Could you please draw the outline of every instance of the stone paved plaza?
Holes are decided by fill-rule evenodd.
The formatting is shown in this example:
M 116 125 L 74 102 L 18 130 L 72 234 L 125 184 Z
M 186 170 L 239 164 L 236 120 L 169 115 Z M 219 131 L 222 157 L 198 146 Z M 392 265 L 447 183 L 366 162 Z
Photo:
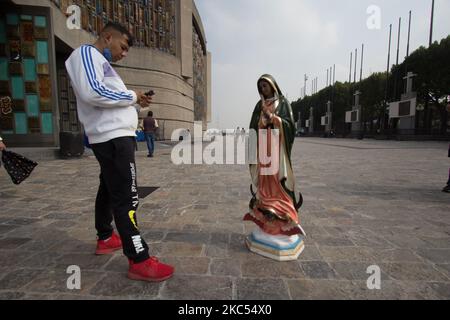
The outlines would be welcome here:
M 250 177 L 246 166 L 232 165 L 212 166 L 192 165 L 174 166 L 170 159 L 171 147 L 159 144 L 155 159 L 148 159 L 144 150 L 137 153 L 139 186 L 160 187 L 157 191 L 142 200 L 138 214 L 140 228 L 151 248 L 151 253 L 176 266 L 176 275 L 167 282 L 157 284 L 130 281 L 126 277 L 127 261 L 121 252 L 111 256 L 96 257 L 93 253 L 96 244 L 93 214 L 99 171 L 96 160 L 88 155 L 80 159 L 42 161 L 30 178 L 20 186 L 14 186 L 4 170 L 0 168 L 0 299 L 284 299 L 450 299 L 450 195 L 440 192 L 446 183 L 449 165 L 446 142 L 411 142 L 298 138 L 294 146 L 293 163 L 299 191 L 303 193 L 305 201 L 300 213 L 302 224 L 307 233 L 306 248 L 298 261 L 280 263 L 249 253 L 244 244 L 244 238 L 255 226 L 241 220 L 248 209 Z M 381 290 L 368 290 L 366 269 L 374 264 L 381 268 Z M 66 271 L 71 264 L 81 267 L 81 290 L 68 290 L 66 284 L 69 275 Z

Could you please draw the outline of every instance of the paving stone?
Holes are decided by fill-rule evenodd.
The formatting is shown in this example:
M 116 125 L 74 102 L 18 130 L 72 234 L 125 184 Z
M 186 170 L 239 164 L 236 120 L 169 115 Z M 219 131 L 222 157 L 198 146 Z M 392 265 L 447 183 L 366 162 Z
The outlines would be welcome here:
M 289 289 L 290 294 L 293 300 L 346 300 L 350 298 L 350 295 L 345 288 L 349 285 L 348 281 L 320 280 L 309 280 L 304 279 L 302 280 L 288 280 L 287 285 Z
M 27 251 L 33 254 L 37 252 L 41 252 L 49 250 L 49 249 L 57 244 L 58 243 L 54 240 L 58 238 L 57 235 L 51 234 L 43 234 L 38 232 L 33 235 L 32 241 L 28 242 L 20 247 L 21 252 L 22 251 Z
M 208 272 L 210 262 L 210 258 L 194 257 L 159 257 L 160 261 L 175 266 L 177 274 L 183 275 L 187 275 L 191 274 L 196 275 L 206 275 Z
M 61 229 L 67 230 L 68 229 L 74 226 L 74 225 L 73 221 L 69 220 L 62 220 L 54 222 L 49 225 L 50 228 Z
M 50 213 L 44 216 L 45 219 L 65 220 L 76 220 L 78 217 L 79 219 L 79 214 L 75 213 L 70 213 L 58 211 L 56 212 Z
M 173 233 L 175 232 L 170 232 L 165 236 L 165 241 L 178 242 L 188 243 L 199 244 L 205 244 L 209 242 L 211 235 L 207 233 L 193 233 L 181 232 Z
M 242 276 L 240 263 L 236 263 L 236 261 L 231 259 L 212 259 L 210 267 L 210 271 L 212 275 L 223 276 L 229 276 L 238 277 Z
M 370 230 L 364 229 L 358 230 L 351 230 L 347 233 L 349 238 L 355 245 L 364 247 L 379 248 L 392 248 L 394 244 L 392 244 L 382 237 L 376 234 L 373 234 Z
M 444 237 L 439 238 L 427 237 L 421 236 L 420 239 L 424 241 L 427 245 L 428 248 L 439 249 L 450 249 L 450 237 L 448 237 L 442 238 Z
M 201 232 L 201 226 L 199 225 L 187 224 L 183 227 L 182 231 L 191 232 Z
M 184 299 L 191 300 L 232 300 L 232 287 L 233 287 L 231 279 L 227 277 L 207 276 L 191 276 L 175 275 L 173 278 L 166 282 L 161 291 L 161 298 L 171 300 L 180 300 Z
M 323 258 L 320 253 L 316 246 L 306 244 L 305 247 L 304 251 L 302 253 L 299 258 L 299 261 L 314 261 L 323 260 Z
M 342 281 L 322 280 L 298 283 L 292 282 L 290 288 L 294 299 L 307 300 L 320 300 L 324 299 L 329 300 L 415 300 L 436 299 L 436 295 L 434 291 L 428 287 L 426 283 L 420 282 L 409 282 L 386 280 L 382 281 L 379 289 L 369 289 L 367 285 L 367 281 L 360 281 L 356 280 L 350 281 L 346 280 Z M 303 285 L 303 291 L 295 285 Z
M 5 291 L 4 292 L 0 292 L 0 300 L 18 300 L 23 299 L 23 298 L 25 295 L 25 293 L 23 292 Z
M 315 279 L 334 279 L 339 277 L 334 270 L 330 266 L 327 262 L 321 261 L 300 261 L 299 264 L 306 278 Z
M 3 249 L 16 249 L 19 247 L 32 240 L 33 239 L 27 238 L 18 238 L 9 237 L 1 239 L 0 240 L 0 248 Z
M 375 263 L 379 261 L 377 257 L 377 250 L 375 249 L 363 247 L 333 247 L 319 246 L 319 251 L 324 260 L 329 262 L 334 261 L 348 261 L 371 262 Z
M 63 300 L 61 301 L 67 300 L 71 301 L 75 300 L 88 301 L 93 300 L 97 300 L 99 299 L 95 296 L 87 295 L 81 295 L 63 294 L 57 294 L 54 299 L 57 300 Z M 111 299 L 111 297 L 107 297 L 110 299 Z
M 34 238 L 39 232 L 39 227 L 35 225 L 27 225 L 23 226 L 15 225 L 10 225 L 16 227 L 14 229 L 4 236 L 4 239 L 9 238 L 23 238 L 21 239 L 28 238 Z
M 196 256 L 200 257 L 203 251 L 204 246 L 200 244 L 196 244 L 177 242 L 163 242 L 162 245 L 161 255 L 166 256 L 177 256 L 192 257 Z
M 434 283 L 428 283 L 428 287 L 429 287 L 434 291 L 436 298 L 436 299 L 447 300 L 447 302 L 450 298 L 450 282 L 436 282 Z
M 450 278 L 450 264 L 438 264 L 437 263 L 436 268 L 444 274 L 449 278 Z
M 239 278 L 236 282 L 237 300 L 286 300 L 290 299 L 286 284 L 283 280 L 279 279 L 255 278 Z
M 258 258 L 257 264 L 256 262 L 251 260 L 243 261 L 241 266 L 242 272 L 242 276 L 248 278 L 248 277 L 265 278 L 304 278 L 305 276 L 297 261 L 292 261 L 280 263 L 280 262 L 265 258 Z
M 17 225 L 0 225 L 0 236 L 3 236 L 15 229 L 19 228 L 18 227 Z
M 13 250 L 0 250 L 0 267 L 8 267 L 13 268 L 17 267 L 19 263 L 30 257 L 30 256 L 29 252 L 25 252 L 21 251 L 17 252 Z
M 19 270 L 14 270 L 5 275 L 0 281 L 0 288 L 3 290 L 20 289 L 24 286 L 32 281 L 43 272 L 43 270 L 23 269 L 17 269 Z
M 63 253 L 80 253 L 93 254 L 95 251 L 96 245 L 96 241 L 86 241 L 74 239 L 69 239 L 71 240 L 66 240 L 60 241 L 55 244 L 51 247 L 52 252 Z
M 165 236 L 165 233 L 161 231 L 144 231 L 143 233 L 143 237 L 147 243 L 158 242 L 163 240 Z
M 122 273 L 106 273 L 89 292 L 90 295 L 106 297 L 117 297 L 126 299 L 142 297 L 153 298 L 157 297 L 160 289 L 161 283 L 151 283 L 139 281 L 132 281 L 126 277 L 127 272 L 126 271 Z
M 226 245 L 207 245 L 205 250 L 205 254 L 207 257 L 216 258 L 226 258 L 229 256 L 228 249 Z
M 40 221 L 40 219 L 24 218 L 13 218 L 15 219 L 8 220 L 7 224 L 10 225 L 27 225 L 35 223 L 39 221 Z
M 83 270 L 96 270 L 100 269 L 105 266 L 112 257 L 112 256 L 108 255 L 98 256 L 94 255 L 94 253 L 89 254 L 70 253 L 64 254 L 58 258 L 56 262 L 58 267 L 67 268 L 68 266 L 75 265 L 79 266 Z
M 355 246 L 354 242 L 348 238 L 343 237 L 339 237 L 317 236 L 314 240 L 318 245 L 329 246 L 343 247 L 344 246 Z
M 215 245 L 219 247 L 228 247 L 228 245 L 230 241 L 230 234 L 228 233 L 212 233 L 211 236 L 210 240 L 210 244 Z
M 395 280 L 412 281 L 416 280 L 427 281 L 434 281 L 441 282 L 449 281 L 450 279 L 431 265 L 430 264 L 410 263 L 390 263 L 388 264 L 381 264 L 380 266 L 382 270 Z
M 367 271 L 370 265 L 365 263 L 347 262 L 331 262 L 330 265 L 335 272 L 337 273 L 338 277 L 347 280 L 367 280 L 371 274 L 368 274 Z M 381 271 L 381 280 L 385 281 L 390 279 L 385 272 Z
M 416 251 L 416 253 L 420 256 L 434 263 L 444 264 L 446 263 L 450 263 L 450 249 L 427 249 L 423 248 Z
M 30 252 L 30 254 L 28 258 L 17 264 L 18 266 L 26 268 L 47 268 L 45 269 L 57 267 L 58 258 L 59 260 L 61 256 L 62 255 L 55 252 L 51 251 L 47 252 Z
M 99 272 L 92 272 L 81 270 L 81 290 L 72 290 L 68 289 L 67 282 L 69 278 L 72 274 L 67 273 L 67 267 L 63 268 L 57 268 L 44 271 L 39 275 L 30 283 L 23 288 L 23 290 L 42 294 L 56 294 L 60 293 L 77 294 L 86 294 L 92 287 L 94 285 L 105 277 L 105 273 Z
M 379 250 L 375 253 L 378 261 L 383 262 L 403 262 L 420 263 L 425 261 L 421 258 L 411 250 L 403 249 L 381 249 L 383 250 Z

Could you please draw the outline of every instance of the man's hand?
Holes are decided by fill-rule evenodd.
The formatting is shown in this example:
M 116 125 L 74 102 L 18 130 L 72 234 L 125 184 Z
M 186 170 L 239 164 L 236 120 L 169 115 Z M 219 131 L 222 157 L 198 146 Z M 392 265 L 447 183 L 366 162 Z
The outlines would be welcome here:
M 6 149 L 6 145 L 1 141 L 0 142 L 0 151 L 2 151 Z
M 146 108 L 150 105 L 152 101 L 152 97 L 150 96 L 145 95 L 142 91 L 135 91 L 135 92 L 137 96 L 137 104 L 139 104 L 142 108 Z

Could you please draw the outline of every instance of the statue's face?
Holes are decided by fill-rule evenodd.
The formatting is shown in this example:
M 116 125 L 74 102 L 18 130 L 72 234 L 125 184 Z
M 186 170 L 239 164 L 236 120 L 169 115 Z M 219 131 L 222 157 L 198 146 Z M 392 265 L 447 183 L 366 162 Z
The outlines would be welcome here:
M 258 85 L 260 91 L 264 98 L 270 98 L 274 96 L 274 91 L 270 84 L 266 81 L 265 80 L 261 80 Z

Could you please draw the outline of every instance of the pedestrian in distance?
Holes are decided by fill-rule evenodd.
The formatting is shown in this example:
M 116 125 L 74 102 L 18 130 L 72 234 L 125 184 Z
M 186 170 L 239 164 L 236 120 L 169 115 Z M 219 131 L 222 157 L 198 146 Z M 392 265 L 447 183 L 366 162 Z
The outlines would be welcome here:
M 154 156 L 155 144 L 155 137 L 157 129 L 157 124 L 156 119 L 153 118 L 153 112 L 149 111 L 147 116 L 144 120 L 144 132 L 148 150 L 148 157 L 152 158 Z

